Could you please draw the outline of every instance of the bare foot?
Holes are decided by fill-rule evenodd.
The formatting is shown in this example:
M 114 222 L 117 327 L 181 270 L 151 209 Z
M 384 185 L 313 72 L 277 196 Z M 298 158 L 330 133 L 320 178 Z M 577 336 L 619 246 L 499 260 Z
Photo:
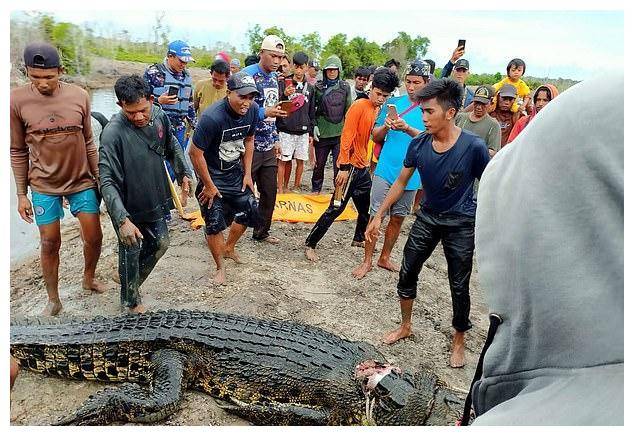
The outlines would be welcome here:
M 96 279 L 92 279 L 92 281 L 87 281 L 85 278 L 82 284 L 82 288 L 87 291 L 95 292 L 96 293 L 101 294 L 105 292 L 109 289 L 107 285 L 103 282 L 100 281 Z
M 305 256 L 309 261 L 316 262 L 318 259 L 318 257 L 315 251 L 315 249 L 308 247 L 307 247 L 305 251 Z
M 58 301 L 51 301 L 49 300 L 46 306 L 40 315 L 45 316 L 55 316 L 62 310 L 62 306 L 61 301 L 57 300 Z
M 242 264 L 243 263 L 238 255 L 235 251 L 236 250 L 226 250 L 224 254 L 224 258 L 227 259 L 227 258 L 231 259 L 238 264 Z
M 215 274 L 213 278 L 213 283 L 217 285 L 225 285 L 226 283 L 226 275 L 225 268 L 224 266 L 218 269 L 217 269 Z
M 377 266 L 378 266 L 392 272 L 399 272 L 400 269 L 399 266 L 392 262 L 389 258 L 386 260 L 379 258 L 377 262 Z
M 17 377 L 19 373 L 20 369 L 18 362 L 12 355 L 10 358 L 10 388 L 12 388 Z
M 128 313 L 131 314 L 140 314 L 146 312 L 147 309 L 142 304 L 138 304 L 138 305 L 131 307 L 127 308 Z
M 269 236 L 265 238 L 261 240 L 261 241 L 269 243 L 274 245 L 279 243 L 280 241 L 280 239 L 276 237 L 272 236 Z
M 365 242 L 363 241 L 352 241 L 351 246 L 356 247 L 362 247 L 362 249 L 365 245 Z
M 389 332 L 383 337 L 383 343 L 389 345 L 394 343 L 401 339 L 403 339 L 411 335 L 411 324 L 400 325 L 399 328 Z
M 370 263 L 362 262 L 360 265 L 355 268 L 352 272 L 352 274 L 355 278 L 360 279 L 364 277 L 372 268 L 372 264 Z
M 114 267 L 116 268 L 113 268 L 110 274 L 110 277 L 115 283 L 120 284 L 120 279 L 118 269 L 118 267 Z
M 464 332 L 456 332 L 453 336 L 451 353 L 449 363 L 452 368 L 460 368 L 464 367 L 465 363 L 465 358 L 464 353 L 465 349 L 464 342 Z

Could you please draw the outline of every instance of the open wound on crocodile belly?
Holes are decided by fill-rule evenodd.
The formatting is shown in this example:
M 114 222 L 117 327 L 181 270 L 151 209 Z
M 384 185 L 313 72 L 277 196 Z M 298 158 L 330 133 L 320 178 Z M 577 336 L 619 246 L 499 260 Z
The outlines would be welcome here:
M 380 363 L 373 360 L 366 360 L 357 365 L 355 369 L 355 378 L 362 381 L 362 383 L 365 393 L 373 390 L 382 379 L 393 371 L 401 375 L 402 371 L 399 367 L 385 363 Z

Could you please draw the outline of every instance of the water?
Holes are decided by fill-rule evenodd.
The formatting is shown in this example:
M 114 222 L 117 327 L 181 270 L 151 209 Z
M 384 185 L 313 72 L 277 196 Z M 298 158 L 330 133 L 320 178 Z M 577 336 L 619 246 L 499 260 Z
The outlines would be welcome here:
M 9 210 L 10 218 L 10 259 L 11 263 L 17 262 L 34 253 L 39 247 L 39 234 L 38 229 L 35 223 L 29 224 L 22 220 L 17 211 L 17 202 L 16 189 L 13 174 L 11 174 L 10 191 L 10 206 Z M 110 119 L 112 115 L 118 112 L 119 108 L 116 103 L 116 99 L 113 88 L 105 88 L 103 89 L 94 90 L 91 96 L 91 107 L 92 111 L 100 112 Z M 68 210 L 65 210 L 65 221 L 74 219 Z M 93 120 L 93 125 L 97 122 Z
M 105 88 L 101 89 L 97 89 L 92 92 L 91 99 L 91 110 L 94 111 L 100 112 L 105 115 L 107 119 L 110 119 L 114 114 L 118 112 L 120 108 L 116 103 L 116 97 L 113 88 Z

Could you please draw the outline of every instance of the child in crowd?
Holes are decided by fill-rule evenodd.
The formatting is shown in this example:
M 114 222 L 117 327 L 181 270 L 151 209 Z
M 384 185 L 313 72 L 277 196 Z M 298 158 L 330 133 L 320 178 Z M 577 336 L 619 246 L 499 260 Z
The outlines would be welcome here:
M 493 85 L 496 92 L 498 92 L 503 85 L 508 84 L 514 86 L 517 91 L 517 97 L 511 109 L 513 113 L 519 112 L 520 114 L 526 112 L 531 101 L 530 96 L 531 91 L 529 87 L 521 78 L 524 74 L 526 70 L 526 64 L 522 59 L 516 58 L 510 61 L 506 69 L 507 73 L 507 77 Z

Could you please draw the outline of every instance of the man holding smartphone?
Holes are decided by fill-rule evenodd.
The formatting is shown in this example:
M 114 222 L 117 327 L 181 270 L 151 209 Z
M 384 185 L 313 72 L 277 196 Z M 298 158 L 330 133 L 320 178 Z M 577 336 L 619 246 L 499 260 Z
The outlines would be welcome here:
M 474 93 L 466 84 L 469 74 L 469 60 L 462 58 L 465 52 L 466 40 L 459 40 L 458 45 L 452 54 L 451 58 L 441 72 L 441 78 L 448 77 L 452 78 L 462 85 L 463 89 L 463 98 L 462 98 L 460 110 L 466 110 L 464 109 L 473 110 L 469 107 L 473 101 Z
M 313 140 L 315 121 L 315 88 L 308 83 L 306 76 L 309 58 L 304 52 L 296 52 L 293 57 L 293 74 L 280 81 L 280 95 L 284 95 L 285 103 L 290 105 L 294 110 L 285 118 L 278 118 L 276 122 L 279 133 L 281 148 L 281 153 L 278 163 L 278 193 L 287 192 L 292 168 L 292 160 L 296 160 L 296 169 L 293 189 L 298 191 L 301 187 L 301 180 L 305 162 L 310 160 L 312 165 L 315 160 L 315 156 Z
M 364 247 L 364 234 L 369 218 L 371 178 L 368 168 L 370 164 L 368 158 L 367 146 L 374 123 L 379 109 L 399 84 L 398 78 L 394 72 L 385 69 L 376 73 L 368 99 L 356 100 L 350 107 L 345 117 L 341 138 L 341 148 L 336 164 L 339 169 L 335 182 L 336 189 L 329 206 L 319 219 L 312 229 L 306 240 L 305 257 L 312 262 L 317 261 L 318 257 L 315 251 L 316 245 L 323 237 L 337 217 L 344 211 L 349 200 L 352 199 L 358 212 L 357 222 L 352 246 Z
M 189 45 L 185 41 L 177 40 L 169 43 L 167 53 L 163 62 L 154 64 L 148 67 L 144 74 L 144 78 L 150 87 L 155 99 L 169 118 L 173 133 L 184 151 L 186 145 L 186 131 L 188 125 L 195 129 L 196 117 L 196 112 L 194 107 L 192 78 L 186 68 L 188 63 L 194 62 Z M 175 175 L 170 171 L 173 180 Z
M 415 94 L 422 90 L 429 82 L 431 74 L 430 67 L 426 62 L 415 60 L 408 65 L 405 75 L 405 86 L 407 94 L 402 96 L 389 98 L 378 116 L 372 132 L 375 143 L 383 144 L 375 171 L 370 194 L 370 218 L 374 217 L 392 185 L 398 177 L 409 145 L 412 139 L 425 129 L 422 117 L 422 112 Z M 402 196 L 393 204 L 388 212 L 390 216 L 381 253 L 376 265 L 387 270 L 397 272 L 400 268 L 390 260 L 392 250 L 398 238 L 404 218 L 410 213 L 417 190 L 421 188 L 420 178 L 417 173 L 410 179 Z M 364 258 L 361 264 L 354 269 L 352 274 L 357 278 L 363 278 L 373 267 L 372 259 L 377 240 L 366 241 Z

